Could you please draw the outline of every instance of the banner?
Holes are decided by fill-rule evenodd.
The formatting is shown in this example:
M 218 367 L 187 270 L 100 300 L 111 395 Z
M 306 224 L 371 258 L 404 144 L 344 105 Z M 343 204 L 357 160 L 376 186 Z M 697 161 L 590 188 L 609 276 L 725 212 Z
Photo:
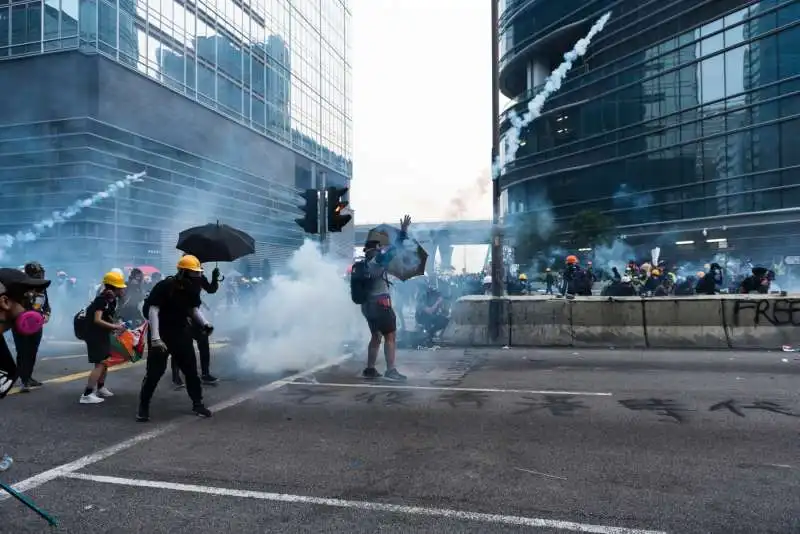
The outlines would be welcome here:
M 142 359 L 146 343 L 146 337 L 149 324 L 146 320 L 143 324 L 133 329 L 127 330 L 119 334 L 110 334 L 111 338 L 111 355 L 107 362 L 109 367 L 128 362 L 133 363 Z

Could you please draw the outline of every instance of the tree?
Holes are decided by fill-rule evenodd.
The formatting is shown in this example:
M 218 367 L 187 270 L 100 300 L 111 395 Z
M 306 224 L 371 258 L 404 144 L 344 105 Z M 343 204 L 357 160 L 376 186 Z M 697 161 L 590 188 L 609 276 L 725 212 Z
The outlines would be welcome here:
M 561 238 L 563 239 L 551 218 L 544 220 L 542 214 L 529 213 L 516 214 L 508 219 L 506 226 L 506 236 L 514 246 L 516 262 L 523 268 L 531 267 L 538 262 L 545 262 L 551 251 L 559 247 Z
M 570 241 L 576 248 L 592 248 L 596 246 L 610 244 L 614 238 L 614 233 L 616 226 L 612 218 L 596 210 L 584 210 L 575 215 L 570 224 Z

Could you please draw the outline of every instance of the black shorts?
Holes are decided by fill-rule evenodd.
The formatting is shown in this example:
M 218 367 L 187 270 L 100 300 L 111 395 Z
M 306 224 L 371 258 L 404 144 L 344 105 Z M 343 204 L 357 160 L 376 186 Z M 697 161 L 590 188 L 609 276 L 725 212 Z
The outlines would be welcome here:
M 99 364 L 110 358 L 111 346 L 110 342 L 102 342 L 95 340 L 87 341 L 86 345 L 87 347 L 88 361 L 92 364 Z
M 396 332 L 397 328 L 397 320 L 396 315 L 392 307 L 376 303 L 371 302 L 361 305 L 362 313 L 366 319 L 370 329 L 371 333 L 379 333 L 383 335 L 387 335 Z

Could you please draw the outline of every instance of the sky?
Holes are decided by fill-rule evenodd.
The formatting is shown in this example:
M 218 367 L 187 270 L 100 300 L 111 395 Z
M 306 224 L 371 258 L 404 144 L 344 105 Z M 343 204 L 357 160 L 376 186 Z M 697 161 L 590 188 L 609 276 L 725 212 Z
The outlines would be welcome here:
M 396 222 L 407 212 L 416 221 L 431 221 L 456 218 L 491 219 L 489 168 L 491 145 L 491 76 L 490 3 L 469 0 L 350 0 L 353 22 L 353 91 L 354 147 L 351 198 L 357 223 Z M 459 209 L 457 198 L 461 198 L 467 209 Z
M 353 111 L 354 145 L 351 199 L 357 224 L 385 222 L 396 223 L 406 212 L 416 221 L 491 218 L 491 186 L 489 174 L 491 155 L 491 41 L 490 2 L 471 0 L 350 0 L 353 22 Z M 453 262 L 456 269 L 481 270 L 487 246 L 454 247 Z

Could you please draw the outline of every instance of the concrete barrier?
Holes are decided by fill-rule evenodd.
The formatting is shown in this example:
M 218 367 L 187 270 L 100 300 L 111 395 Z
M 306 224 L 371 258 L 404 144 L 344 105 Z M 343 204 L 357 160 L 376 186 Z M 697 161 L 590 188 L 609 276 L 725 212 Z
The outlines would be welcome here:
M 578 297 L 571 300 L 544 296 L 498 298 L 501 317 L 499 336 L 493 337 L 489 329 L 489 313 L 492 297 L 478 296 L 463 297 L 455 303 L 450 323 L 444 334 L 444 342 L 457 345 L 500 346 L 646 347 L 652 348 L 747 349 L 778 349 L 783 345 L 800 345 L 800 297 L 784 297 L 772 295 L 721 295 L 717 296 L 637 298 Z

